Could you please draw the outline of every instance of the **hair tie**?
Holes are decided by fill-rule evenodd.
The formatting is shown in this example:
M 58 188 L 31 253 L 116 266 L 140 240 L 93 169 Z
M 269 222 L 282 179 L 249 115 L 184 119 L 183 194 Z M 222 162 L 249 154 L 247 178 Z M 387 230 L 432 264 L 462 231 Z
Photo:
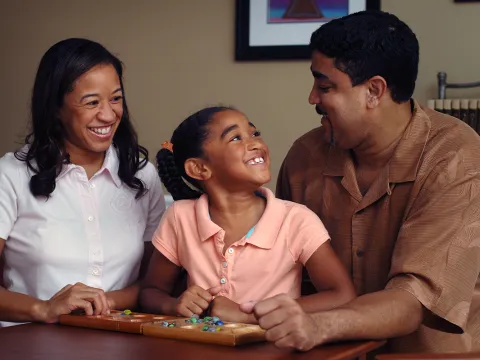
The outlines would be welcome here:
M 165 149 L 166 149 L 173 153 L 173 145 L 170 141 L 166 141 L 162 143 L 162 148 Z

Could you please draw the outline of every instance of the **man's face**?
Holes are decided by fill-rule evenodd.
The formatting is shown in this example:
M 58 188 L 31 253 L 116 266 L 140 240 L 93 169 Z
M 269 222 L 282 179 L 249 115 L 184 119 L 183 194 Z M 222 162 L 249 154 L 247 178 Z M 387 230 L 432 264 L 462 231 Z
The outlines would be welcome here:
M 368 130 L 368 125 L 365 120 L 367 107 L 366 106 L 368 91 L 367 86 L 362 84 L 353 87 L 349 76 L 335 67 L 334 59 L 328 57 L 319 52 L 314 51 L 312 55 L 311 66 L 311 71 L 314 78 L 314 83 L 309 96 L 309 103 L 315 106 L 318 113 L 323 116 L 321 122 L 325 129 L 325 140 L 338 147 L 344 149 L 352 149 L 358 147 L 365 137 Z

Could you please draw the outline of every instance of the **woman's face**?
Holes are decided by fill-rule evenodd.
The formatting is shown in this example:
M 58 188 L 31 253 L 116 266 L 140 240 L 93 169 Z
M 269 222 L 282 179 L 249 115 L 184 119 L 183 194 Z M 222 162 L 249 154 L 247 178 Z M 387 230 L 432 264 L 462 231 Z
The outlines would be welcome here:
M 65 147 L 68 152 L 99 153 L 104 153 L 110 146 L 123 114 L 123 94 L 118 75 L 113 65 L 97 65 L 77 79 L 73 85 L 73 90 L 65 95 L 62 107 L 59 112 L 60 120 L 63 126 L 65 139 Z

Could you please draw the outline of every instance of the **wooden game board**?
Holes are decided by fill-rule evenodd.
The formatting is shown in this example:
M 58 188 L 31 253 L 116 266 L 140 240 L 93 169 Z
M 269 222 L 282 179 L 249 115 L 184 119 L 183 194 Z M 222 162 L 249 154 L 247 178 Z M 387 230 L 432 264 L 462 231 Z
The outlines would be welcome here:
M 265 341 L 265 331 L 257 325 L 234 323 L 226 323 L 222 326 L 219 326 L 220 330 L 216 332 L 206 332 L 201 330 L 205 324 L 191 324 L 185 323 L 185 319 L 176 319 L 176 327 L 166 327 L 162 326 L 161 321 L 142 325 L 142 330 L 144 335 L 180 340 L 184 340 L 207 343 L 231 346 L 236 346 L 251 343 Z
M 205 324 L 201 323 L 194 324 L 186 322 L 187 318 L 157 315 L 141 313 L 132 313 L 128 315 L 122 315 L 122 311 L 112 311 L 110 315 L 87 316 L 84 314 L 61 315 L 59 319 L 61 325 L 90 328 L 103 330 L 124 332 L 156 337 L 199 342 L 231 346 L 236 346 L 244 344 L 265 341 L 265 331 L 256 325 L 235 323 L 229 323 L 219 326 L 220 330 L 216 332 L 206 332 L 201 330 Z M 175 323 L 176 327 L 166 327 L 161 324 L 166 321 L 169 323 Z
M 113 331 L 141 334 L 142 332 L 142 324 L 155 322 L 156 321 L 162 321 L 172 319 L 176 317 L 149 314 L 137 313 L 132 312 L 130 315 L 122 315 L 122 312 L 113 310 L 110 315 L 99 315 L 87 316 L 84 314 L 61 315 L 59 319 L 59 324 L 73 326 L 90 328 Z

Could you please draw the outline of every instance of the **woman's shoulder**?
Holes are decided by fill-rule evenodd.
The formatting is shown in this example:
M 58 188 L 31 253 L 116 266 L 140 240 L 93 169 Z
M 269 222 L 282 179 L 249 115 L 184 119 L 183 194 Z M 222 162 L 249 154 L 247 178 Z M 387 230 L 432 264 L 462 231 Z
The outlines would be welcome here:
M 148 161 L 147 161 L 145 165 L 137 171 L 136 176 L 146 183 L 150 184 L 156 181 L 158 176 L 159 176 L 155 167 L 152 162 Z
M 7 177 L 11 178 L 12 177 L 16 177 L 20 176 L 20 174 L 24 173 L 27 167 L 25 162 L 17 158 L 22 155 L 22 150 L 18 150 L 20 151 L 16 153 L 14 152 L 9 152 L 0 157 L 0 174 Z

